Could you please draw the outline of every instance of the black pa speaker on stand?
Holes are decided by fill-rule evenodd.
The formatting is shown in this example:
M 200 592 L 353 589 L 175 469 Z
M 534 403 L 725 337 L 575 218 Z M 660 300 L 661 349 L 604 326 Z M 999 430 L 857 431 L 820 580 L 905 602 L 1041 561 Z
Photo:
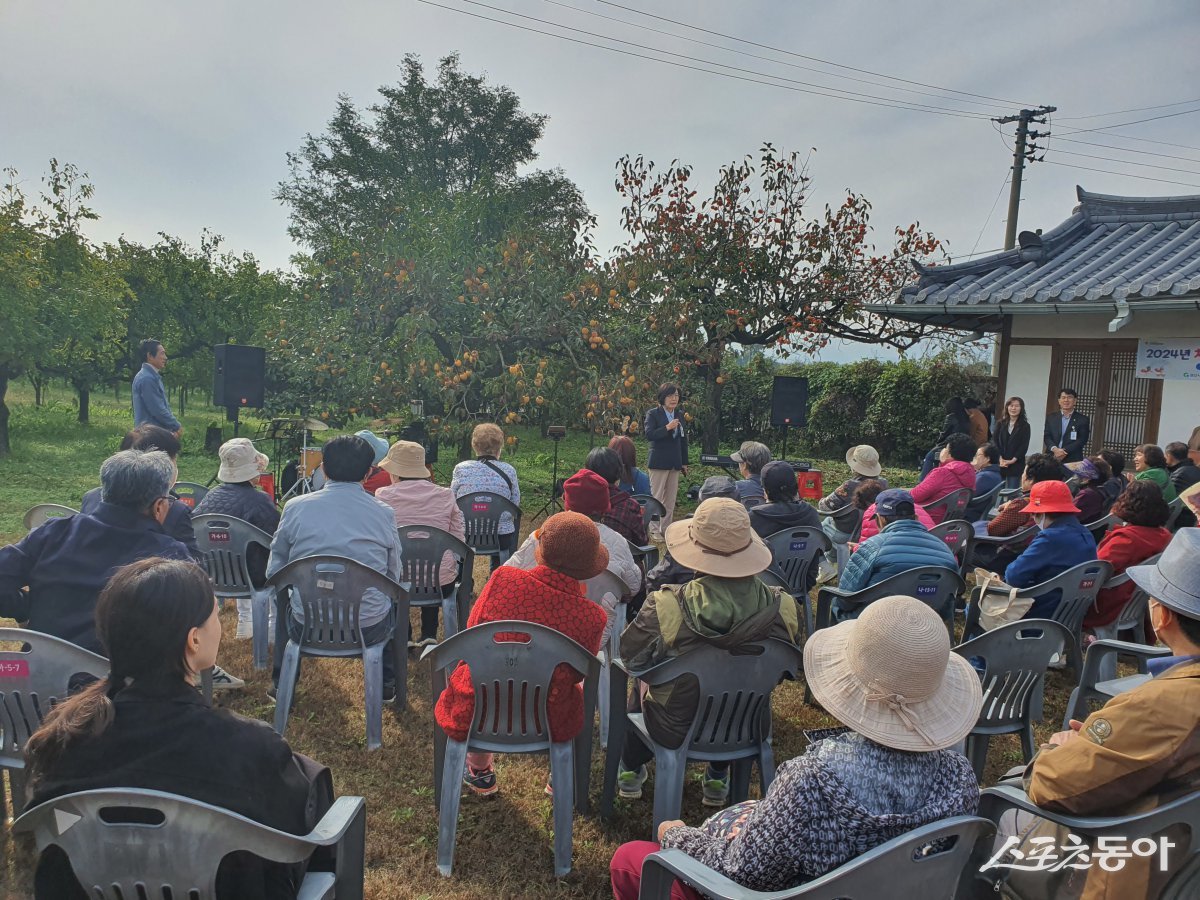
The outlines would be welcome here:
M 265 397 L 265 348 L 225 343 L 213 346 L 214 360 L 213 405 L 226 407 L 227 419 L 235 423 L 235 437 L 238 432 L 239 422 L 238 413 L 241 408 L 263 408 Z
M 786 459 L 787 451 L 788 430 L 792 427 L 805 427 L 807 422 L 808 390 L 807 378 L 801 377 L 776 375 L 773 380 L 771 403 L 771 426 L 784 428 L 784 442 L 782 459 Z

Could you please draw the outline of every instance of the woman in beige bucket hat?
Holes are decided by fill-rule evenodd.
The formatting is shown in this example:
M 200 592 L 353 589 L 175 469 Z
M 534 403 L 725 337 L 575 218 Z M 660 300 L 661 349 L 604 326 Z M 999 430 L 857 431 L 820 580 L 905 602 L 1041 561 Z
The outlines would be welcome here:
M 661 823 L 658 843 L 636 842 L 621 846 L 610 865 L 615 898 L 636 898 L 641 860 L 660 847 L 680 849 L 738 883 L 758 891 L 782 891 L 817 878 L 868 850 L 917 827 L 952 816 L 975 814 L 980 788 L 966 757 L 952 749 L 974 726 L 983 702 L 979 678 L 966 660 L 952 653 L 945 626 L 930 608 L 914 598 L 897 596 L 875 601 L 859 618 L 816 632 L 804 647 L 805 676 L 817 700 L 847 728 L 806 733 L 810 743 L 804 754 L 781 765 L 764 799 L 736 804 L 694 829 L 677 820 Z

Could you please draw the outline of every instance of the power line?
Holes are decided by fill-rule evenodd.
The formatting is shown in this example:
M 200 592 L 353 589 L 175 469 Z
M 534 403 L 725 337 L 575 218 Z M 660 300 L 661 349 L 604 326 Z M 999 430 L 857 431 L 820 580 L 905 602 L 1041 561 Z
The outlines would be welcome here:
M 1113 133 L 1103 133 L 1096 136 L 1114 139 L 1134 141 L 1158 145 L 1174 147 L 1200 153 L 1200 147 L 1160 140 Z M 1075 134 L 1094 133 L 1094 129 L 1083 129 L 1065 128 L 1066 134 Z
M 953 89 L 881 73 L 795 52 L 716 31 L 630 7 L 608 0 L 594 0 L 599 3 L 626 11 L 715 36 L 818 63 L 889 80 L 996 102 L 1006 106 L 1023 105 L 1023 101 L 1001 98 Z
M 970 253 L 965 255 L 968 257 L 975 255 L 975 251 L 994 213 L 999 200 L 1005 188 L 1009 182 L 1010 176 L 1006 174 L 985 221 L 979 232 L 979 233 Z
M 1194 109 L 1179 111 L 1111 125 L 1101 126 L 1085 129 L 1076 129 L 1071 133 L 1084 133 L 1109 130 L 1147 122 L 1196 113 L 1200 112 L 1200 106 Z
M 1053 160 L 1044 160 L 1045 163 L 1078 170 L 1114 175 L 1124 177 L 1190 187 L 1200 188 L 1200 184 L 1182 182 L 1147 176 L 1101 169 L 1060 162 Z
M 1056 135 L 1057 140 L 1083 145 L 1127 153 L 1132 153 L 1176 160 L 1200 163 L 1200 160 L 1194 158 L 1137 149 L 1120 147 Z
M 964 118 L 983 119 L 986 115 L 958 110 L 952 110 L 888 98 L 882 98 L 836 88 L 817 90 L 778 83 L 783 81 L 807 84 L 796 80 L 740 68 L 658 49 L 549 22 L 554 27 L 593 35 L 602 39 L 635 46 L 702 63 L 760 76 L 753 78 L 687 64 L 592 42 L 512 22 L 427 0 L 417 0 L 422 4 L 525 31 L 693 71 L 697 71 L 751 83 L 766 85 L 791 91 L 895 109 Z M 522 18 L 545 21 L 481 3 L 476 0 L 459 0 Z M 762 80 L 763 78 L 778 79 L 774 81 Z
M 1054 152 L 1096 160 L 1119 164 L 1145 167 L 1168 171 L 1200 176 L 1200 171 L 1175 167 L 1165 166 L 1128 160 L 1115 159 L 1108 157 L 1055 148 Z
M 1099 113 L 1081 116 L 1061 117 L 1059 118 L 1065 121 L 1073 121 L 1124 114 L 1129 113 L 1147 111 L 1194 103 L 1200 103 L 1200 98 L 1196 98 L 1190 100 L 1180 101 L 1164 104 L 1119 110 L 1105 113 Z

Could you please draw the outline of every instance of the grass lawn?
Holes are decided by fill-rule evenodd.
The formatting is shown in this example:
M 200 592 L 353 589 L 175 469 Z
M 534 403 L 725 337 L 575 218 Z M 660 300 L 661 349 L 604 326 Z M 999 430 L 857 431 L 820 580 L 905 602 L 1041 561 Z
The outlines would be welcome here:
M 428 670 L 410 657 L 408 709 L 384 714 L 384 747 L 371 754 L 365 750 L 361 665 L 353 661 L 307 660 L 286 737 L 294 748 L 331 767 L 338 793 L 365 796 L 368 810 L 366 895 L 371 898 L 459 898 L 469 900 L 498 897 L 600 898 L 610 896 L 607 863 L 623 840 L 650 838 L 652 801 L 618 802 L 613 818 L 606 822 L 594 814 L 575 818 L 574 870 L 562 881 L 552 877 L 552 801 L 542 793 L 549 764 L 545 757 L 497 757 L 501 793 L 491 798 L 463 797 L 453 879 L 441 879 L 436 870 L 437 817 L 432 798 L 432 719 Z M 116 446 L 132 420 L 127 403 L 93 396 L 91 426 L 77 425 L 69 393 L 54 389 L 44 407 L 34 409 L 30 390 L 10 389 L 13 456 L 0 462 L 0 543 L 20 539 L 24 510 L 42 501 L 77 506 L 83 493 L 97 484 L 99 464 Z M 270 675 L 252 670 L 249 641 L 234 641 L 235 614 L 231 607 L 223 614 L 225 633 L 220 659 L 225 668 L 247 679 L 246 691 L 218 696 L 218 701 L 241 714 L 270 721 L 274 710 L 265 697 Z M 778 763 L 804 752 L 804 730 L 837 724 L 820 710 L 803 704 L 803 683 L 786 684 L 775 693 L 775 755 Z M 518 468 L 527 517 L 544 503 L 551 483 L 552 446 L 532 429 L 514 429 L 520 444 L 504 457 Z M 203 454 L 204 427 L 223 418 L 219 410 L 194 409 L 185 416 L 184 448 L 179 461 L 181 479 L 205 483 L 216 472 L 216 459 Z M 29 848 L 14 845 L 5 829 L 0 836 L 0 897 L 29 897 Z M 1042 739 L 1057 730 L 1071 685 L 1061 672 L 1048 675 Z M 1015 736 L 993 739 L 986 784 L 1020 761 L 1019 742 Z M 576 470 L 588 450 L 587 435 L 572 434 L 560 445 L 560 478 Z M 696 779 L 686 788 L 682 818 L 694 824 L 705 818 Z M 843 461 L 818 461 L 828 490 L 848 473 Z M 597 744 L 591 782 L 593 809 L 598 805 L 604 758 Z M 894 484 L 913 484 L 915 471 L 887 469 Z M 447 484 L 452 463 L 447 455 L 437 467 L 438 483 Z M 689 483 L 717 473 L 694 466 Z M 481 562 L 475 577 L 481 585 L 488 574 Z

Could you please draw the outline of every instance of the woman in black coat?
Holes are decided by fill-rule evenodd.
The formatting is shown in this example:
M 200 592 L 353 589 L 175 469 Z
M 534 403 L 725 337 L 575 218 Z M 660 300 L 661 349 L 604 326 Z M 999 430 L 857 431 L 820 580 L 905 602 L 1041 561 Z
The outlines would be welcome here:
M 657 395 L 658 405 L 647 412 L 644 420 L 643 431 L 650 447 L 647 463 L 652 495 L 664 505 L 666 512 L 658 525 L 661 534 L 671 522 L 678 491 L 680 472 L 686 477 L 688 470 L 688 446 L 682 411 L 679 406 L 680 391 L 677 385 L 667 383 L 662 385 Z
M 997 420 L 993 429 L 992 439 L 1000 453 L 1001 475 L 1005 478 L 1005 488 L 1018 487 L 1024 469 L 1031 436 L 1031 429 L 1026 414 L 1023 398 L 1013 396 L 1006 401 L 1003 414 Z

